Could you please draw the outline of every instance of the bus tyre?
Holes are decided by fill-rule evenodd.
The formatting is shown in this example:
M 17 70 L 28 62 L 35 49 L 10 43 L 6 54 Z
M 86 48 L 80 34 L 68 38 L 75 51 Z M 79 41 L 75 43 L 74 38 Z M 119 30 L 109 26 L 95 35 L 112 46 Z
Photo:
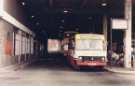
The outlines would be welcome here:
M 80 71 L 80 67 L 76 65 L 72 65 L 72 68 L 77 71 Z
M 76 67 L 78 68 L 74 68 L 75 71 L 80 71 L 80 67 Z
M 104 66 L 98 66 L 97 68 L 101 70 L 102 70 L 106 67 Z

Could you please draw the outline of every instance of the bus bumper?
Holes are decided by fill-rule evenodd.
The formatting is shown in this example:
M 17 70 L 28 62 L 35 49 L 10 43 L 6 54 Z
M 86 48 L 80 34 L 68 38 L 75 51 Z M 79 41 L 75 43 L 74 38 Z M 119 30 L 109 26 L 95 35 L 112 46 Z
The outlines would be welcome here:
M 81 66 L 106 66 L 108 64 L 106 62 L 98 61 L 87 61 L 75 60 L 76 64 L 76 65 Z

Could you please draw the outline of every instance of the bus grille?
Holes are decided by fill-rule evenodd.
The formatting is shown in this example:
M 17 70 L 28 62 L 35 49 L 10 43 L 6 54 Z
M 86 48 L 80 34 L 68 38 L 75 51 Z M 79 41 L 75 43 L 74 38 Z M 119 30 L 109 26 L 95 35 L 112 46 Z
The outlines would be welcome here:
M 102 57 L 93 57 L 87 56 L 83 56 L 82 59 L 82 61 L 101 61 L 102 59 Z

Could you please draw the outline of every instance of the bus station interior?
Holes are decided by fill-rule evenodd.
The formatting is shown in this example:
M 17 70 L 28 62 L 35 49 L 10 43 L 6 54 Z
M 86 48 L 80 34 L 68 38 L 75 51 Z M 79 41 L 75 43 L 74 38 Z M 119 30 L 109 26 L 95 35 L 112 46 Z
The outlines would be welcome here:
M 135 40 L 135 14 L 135 0 L 0 0 L 0 66 L 6 66 L 18 64 L 18 65 L 31 63 L 36 60 L 49 58 L 50 55 L 48 54 L 47 49 L 47 39 L 51 38 L 54 39 L 58 39 L 62 40 L 63 39 L 63 35 L 65 31 L 75 31 L 81 33 L 94 33 L 105 34 L 105 36 L 107 40 L 108 48 L 108 52 L 110 49 L 118 53 L 124 53 L 124 60 L 123 67 L 131 67 L 131 60 L 132 54 L 131 56 L 132 48 L 134 51 L 134 45 L 133 40 Z M 111 25 L 111 19 L 123 19 L 127 20 L 127 27 L 126 29 L 120 28 L 122 29 L 116 29 L 118 28 L 113 29 Z M 58 56 L 53 55 L 56 57 Z

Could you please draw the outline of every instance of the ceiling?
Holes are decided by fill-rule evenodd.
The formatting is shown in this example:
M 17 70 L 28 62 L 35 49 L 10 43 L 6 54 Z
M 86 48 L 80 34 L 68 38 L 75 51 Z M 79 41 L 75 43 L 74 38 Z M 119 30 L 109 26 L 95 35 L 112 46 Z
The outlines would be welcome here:
M 82 32 L 92 31 L 100 31 L 101 31 L 102 23 L 101 24 L 103 15 L 106 15 L 110 17 L 123 17 L 124 13 L 124 0 L 18 0 L 19 5 L 20 4 L 27 15 L 28 19 L 30 20 L 34 27 L 36 27 L 35 31 L 40 32 L 44 34 L 57 35 L 59 35 L 57 34 L 66 30 L 78 30 Z M 135 0 L 133 0 L 134 5 L 135 4 Z M 98 30 L 95 28 L 99 28 L 98 29 Z M 95 29 L 92 29 L 93 28 Z

